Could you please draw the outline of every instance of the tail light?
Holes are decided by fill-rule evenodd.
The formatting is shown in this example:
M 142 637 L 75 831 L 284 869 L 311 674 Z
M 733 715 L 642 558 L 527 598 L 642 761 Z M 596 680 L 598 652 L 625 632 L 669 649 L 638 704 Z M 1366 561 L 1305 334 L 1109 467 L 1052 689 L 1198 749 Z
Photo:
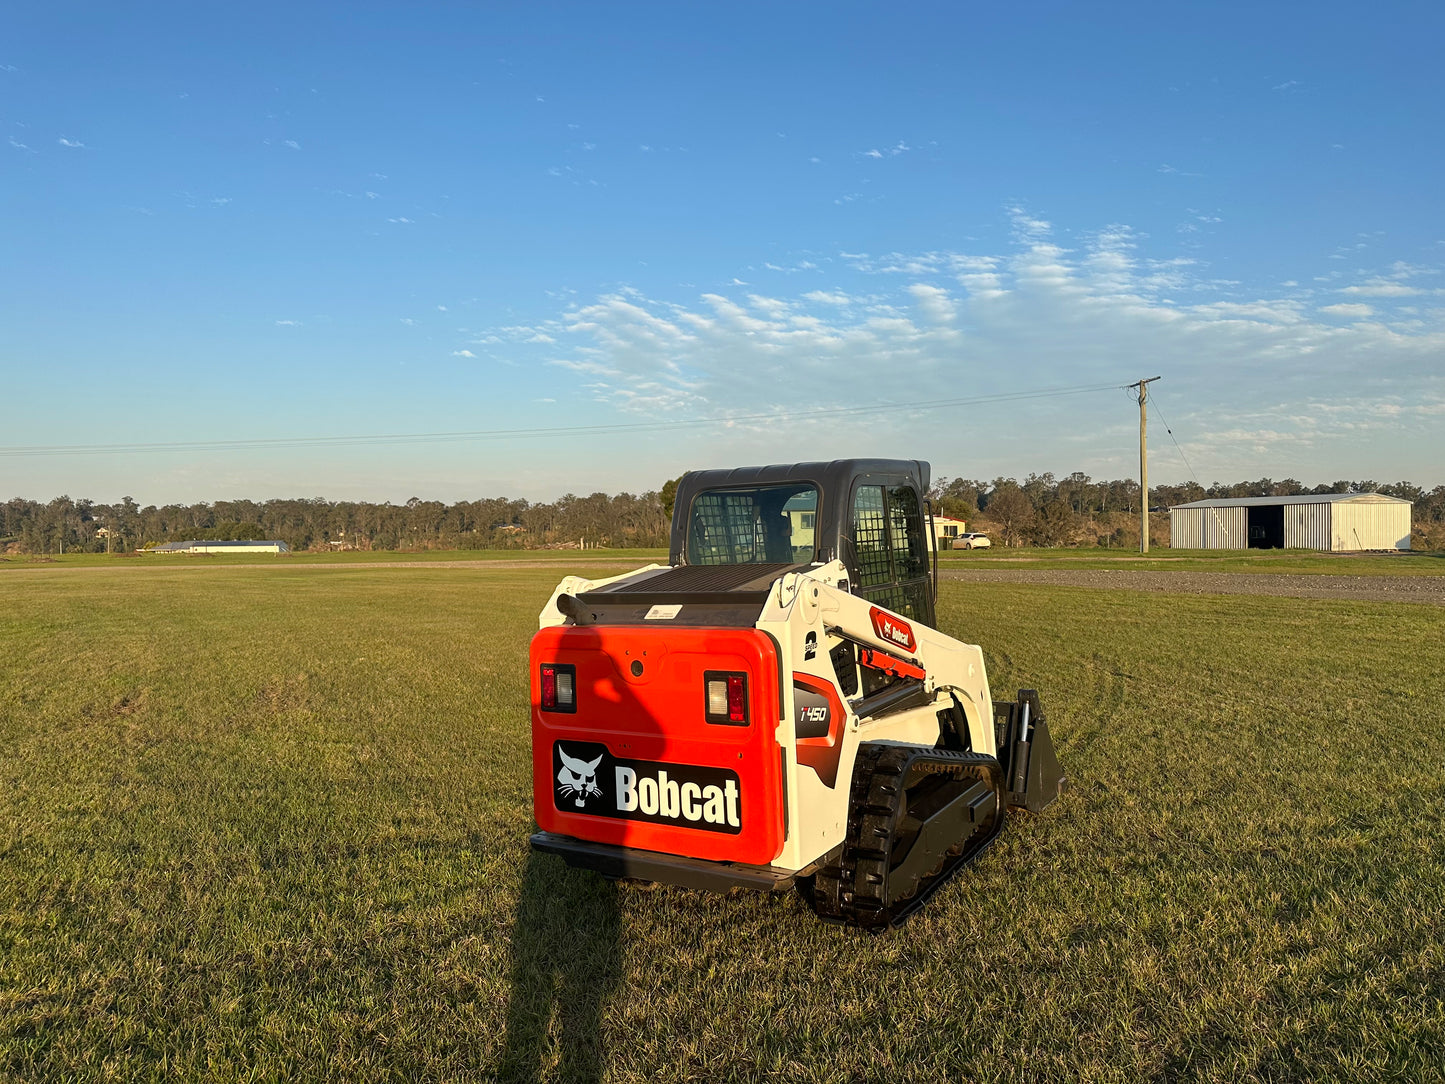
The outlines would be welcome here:
M 708 722 L 729 725 L 746 725 L 748 721 L 747 679 L 745 673 L 708 671 L 704 673 L 706 695 L 705 716 Z
M 576 689 L 575 666 L 564 664 L 549 664 L 540 665 L 540 707 L 549 712 L 576 713 Z

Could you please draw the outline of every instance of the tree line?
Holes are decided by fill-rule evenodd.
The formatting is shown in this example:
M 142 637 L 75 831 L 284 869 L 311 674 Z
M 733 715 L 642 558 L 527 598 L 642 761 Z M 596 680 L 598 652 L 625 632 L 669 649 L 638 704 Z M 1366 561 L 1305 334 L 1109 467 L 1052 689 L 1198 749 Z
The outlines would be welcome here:
M 651 493 L 566 495 L 551 503 L 501 498 L 449 503 L 413 498 L 403 504 L 327 500 L 320 498 L 224 501 L 142 506 L 128 496 L 113 505 L 63 496 L 44 502 L 16 497 L 0 506 L 0 549 L 29 554 L 68 552 L 130 552 L 165 542 L 193 539 L 280 539 L 294 550 L 388 550 L 667 546 L 676 478 Z M 988 530 L 1002 545 L 1138 545 L 1140 500 L 1137 480 L 1097 480 L 1077 471 L 1061 478 L 1049 473 L 985 480 L 940 477 L 929 492 L 937 512 L 970 522 L 970 529 Z M 1309 488 L 1296 479 L 1262 479 L 1251 482 L 1151 486 L 1150 510 L 1207 498 L 1372 491 L 1413 501 L 1417 549 L 1445 546 L 1445 484 L 1429 490 L 1409 482 L 1341 481 Z M 1151 516 L 1151 541 L 1167 544 L 1167 516 Z
M 1068 545 L 1138 546 L 1141 502 L 1139 482 L 1132 479 L 1096 480 L 1079 471 L 1060 478 L 1049 472 L 1029 475 L 1023 480 L 1001 477 L 991 481 L 941 477 L 931 490 L 937 509 L 994 533 L 1004 545 L 1064 546 Z M 1412 501 L 1416 548 L 1434 548 L 1445 544 L 1445 484 L 1428 490 L 1411 482 L 1380 483 L 1374 480 L 1339 480 L 1310 487 L 1293 478 L 1211 484 L 1207 487 L 1195 482 L 1149 487 L 1150 543 L 1168 544 L 1168 508 L 1196 500 L 1357 492 L 1375 492 Z
M 279 539 L 295 550 L 388 550 L 534 548 L 552 546 L 658 547 L 667 545 L 668 523 L 658 493 L 610 495 L 598 492 L 586 497 L 568 494 L 549 504 L 502 498 L 447 503 L 413 498 L 402 504 L 328 500 L 320 498 L 224 501 L 142 506 L 128 496 L 113 505 L 62 496 L 46 502 L 16 498 L 0 507 L 0 547 L 31 555 L 64 552 L 128 552 L 169 541 Z

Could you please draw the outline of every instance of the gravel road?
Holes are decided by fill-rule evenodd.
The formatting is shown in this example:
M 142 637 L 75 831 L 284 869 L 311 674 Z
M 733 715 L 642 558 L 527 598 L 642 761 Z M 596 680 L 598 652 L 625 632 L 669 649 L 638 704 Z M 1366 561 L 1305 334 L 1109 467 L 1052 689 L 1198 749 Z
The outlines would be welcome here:
M 941 571 L 942 578 L 970 582 L 1015 583 L 1178 593 L 1267 595 L 1304 598 L 1423 603 L 1445 605 L 1445 577 L 1425 576 L 1366 576 L 1216 573 L 1180 571 L 971 569 Z

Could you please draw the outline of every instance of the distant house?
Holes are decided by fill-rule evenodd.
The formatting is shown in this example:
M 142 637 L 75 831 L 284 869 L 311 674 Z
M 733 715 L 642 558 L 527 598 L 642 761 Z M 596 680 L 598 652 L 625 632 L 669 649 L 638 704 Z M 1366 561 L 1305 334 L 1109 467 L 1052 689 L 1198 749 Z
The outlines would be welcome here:
M 285 553 L 290 552 L 289 544 L 279 540 L 234 540 L 230 541 L 193 540 L 165 543 L 144 552 L 153 553 L 179 553 L 202 554 L 238 553 Z
M 811 549 L 814 544 L 814 535 L 816 515 L 815 509 L 785 509 L 790 522 L 790 535 L 791 545 L 796 548 Z
M 953 540 L 966 533 L 966 521 L 934 514 L 933 519 L 935 539 L 939 549 L 951 548 Z

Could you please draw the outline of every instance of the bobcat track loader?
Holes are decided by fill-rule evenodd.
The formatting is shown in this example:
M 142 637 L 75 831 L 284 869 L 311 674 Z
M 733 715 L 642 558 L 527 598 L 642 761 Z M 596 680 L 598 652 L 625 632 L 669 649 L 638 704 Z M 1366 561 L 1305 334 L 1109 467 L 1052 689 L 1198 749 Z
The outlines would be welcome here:
M 678 485 L 668 567 L 653 565 L 608 579 L 565 578 L 548 601 L 530 648 L 532 746 L 537 848 L 604 875 L 722 891 L 739 886 L 777 891 L 797 886 L 824 919 L 874 929 L 896 925 L 999 835 L 1009 806 L 1039 811 L 1057 799 L 1064 782 L 1036 693 L 1024 689 L 1013 702 L 993 702 L 980 649 L 936 631 L 937 553 L 926 502 L 930 466 L 920 461 L 854 460 L 691 472 Z

